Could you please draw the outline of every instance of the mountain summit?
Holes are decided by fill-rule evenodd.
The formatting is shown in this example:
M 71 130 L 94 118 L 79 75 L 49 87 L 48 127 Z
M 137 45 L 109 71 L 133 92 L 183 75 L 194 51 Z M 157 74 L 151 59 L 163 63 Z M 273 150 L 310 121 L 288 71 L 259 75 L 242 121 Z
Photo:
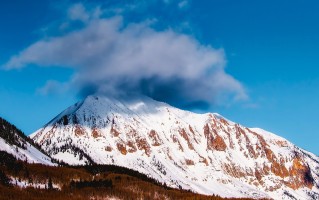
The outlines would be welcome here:
M 106 164 L 122 166 L 139 171 L 171 187 L 187 189 L 204 194 L 215 194 L 226 197 L 241 197 L 287 199 L 319 199 L 319 158 L 315 155 L 297 147 L 285 139 L 258 128 L 247 128 L 228 120 L 217 114 L 210 113 L 204 114 L 197 114 L 175 108 L 167 104 L 155 101 L 147 97 L 135 97 L 131 99 L 117 99 L 98 96 L 88 96 L 85 100 L 68 108 L 43 127 L 31 135 L 32 139 L 37 143 L 52 157 L 72 165 L 87 164 Z

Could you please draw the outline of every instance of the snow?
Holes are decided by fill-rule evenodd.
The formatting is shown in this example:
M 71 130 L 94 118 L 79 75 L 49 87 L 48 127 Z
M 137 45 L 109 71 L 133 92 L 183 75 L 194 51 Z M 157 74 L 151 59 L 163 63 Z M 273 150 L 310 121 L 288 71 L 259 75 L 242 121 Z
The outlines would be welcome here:
M 69 152 L 59 152 L 53 156 L 54 158 L 64 162 L 67 163 L 71 164 L 72 165 L 85 165 L 87 160 L 85 159 L 80 160 L 78 155 L 74 156 L 75 155 Z
M 267 188 L 285 180 L 271 173 L 263 176 L 264 185 L 254 185 L 249 179 L 257 180 L 254 174 L 256 168 L 262 169 L 263 165 L 272 165 L 260 149 L 262 142 L 260 137 L 264 138 L 268 146 L 274 153 L 277 158 L 284 158 L 286 168 L 289 169 L 292 165 L 292 159 L 296 151 L 305 156 L 305 151 L 296 147 L 286 140 L 272 133 L 256 128 L 249 129 L 233 122 L 216 113 L 197 114 L 172 107 L 165 103 L 155 101 L 147 97 L 133 97 L 129 99 L 117 99 L 98 96 L 89 96 L 83 101 L 65 110 L 46 125 L 30 136 L 54 157 L 72 165 L 85 164 L 86 158 L 80 160 L 79 154 L 69 149 L 63 152 L 59 148 L 66 144 L 70 144 L 80 149 L 88 155 L 97 163 L 104 164 L 112 164 L 136 170 L 172 187 L 188 189 L 198 193 L 207 194 L 217 194 L 224 197 L 281 198 L 285 196 L 283 192 L 287 191 L 298 199 L 309 199 L 306 193 L 311 192 L 319 193 L 318 188 L 304 188 L 294 191 L 283 184 L 279 189 L 272 192 Z M 226 145 L 226 151 L 209 150 L 207 146 L 207 139 L 204 133 L 204 128 L 207 123 L 210 127 L 210 131 L 215 137 L 219 135 L 224 141 Z M 314 173 L 319 167 L 319 157 L 309 153 L 304 158 Z M 245 176 L 233 176 L 225 170 L 227 165 L 235 168 L 230 171 L 236 173 L 244 170 Z M 149 147 L 148 154 L 138 143 L 142 138 Z M 153 146 L 154 140 L 150 135 L 153 129 L 156 133 L 159 144 Z M 68 125 L 63 125 L 59 120 L 64 116 L 68 116 Z M 255 151 L 259 153 L 257 157 L 253 157 L 249 152 L 248 145 Z M 118 149 L 119 144 L 126 147 L 127 152 L 123 154 Z M 313 174 L 317 185 L 319 181 L 318 175 Z M 192 160 L 193 164 L 187 164 L 186 160 Z M 94 130 L 98 130 L 99 135 L 93 134 Z M 119 135 L 112 133 L 115 128 Z M 58 148 L 58 153 L 52 150 Z M 236 135 L 241 131 L 241 135 Z
M 254 131 L 261 134 L 265 139 L 272 140 L 274 139 L 279 140 L 285 141 L 287 140 L 273 133 L 267 131 L 260 128 L 250 128 L 250 130 Z
M 46 189 L 48 184 L 46 183 L 36 183 L 30 182 L 27 180 L 21 180 L 13 177 L 9 178 L 11 179 L 10 183 L 19 187 L 22 188 L 30 187 L 42 189 Z M 57 184 L 53 183 L 52 186 L 55 189 L 61 190 L 61 186 Z
M 16 158 L 20 160 L 27 160 L 28 163 L 40 163 L 46 165 L 56 165 L 52 163 L 50 158 L 42 153 L 34 147 L 28 143 L 27 142 L 26 149 L 23 149 L 14 145 L 10 145 L 2 138 L 0 138 L 0 150 L 5 151 L 10 154 L 11 154 Z

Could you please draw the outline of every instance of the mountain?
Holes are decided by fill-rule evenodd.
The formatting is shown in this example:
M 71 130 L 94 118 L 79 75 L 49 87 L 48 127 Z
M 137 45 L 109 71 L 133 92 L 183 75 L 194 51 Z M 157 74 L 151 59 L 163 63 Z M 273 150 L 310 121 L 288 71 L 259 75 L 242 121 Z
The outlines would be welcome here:
M 181 188 L 203 194 L 215 194 L 225 197 L 239 197 L 289 199 L 319 199 L 319 157 L 296 146 L 285 139 L 258 128 L 248 128 L 228 120 L 218 114 L 209 113 L 205 114 L 197 114 L 175 108 L 167 104 L 155 101 L 147 97 L 133 97 L 129 99 L 119 99 L 97 96 L 88 96 L 86 99 L 68 108 L 43 127 L 30 136 L 38 144 L 52 157 L 72 165 L 103 164 L 122 166 L 136 170 L 165 184 L 170 187 Z
M 160 200 L 164 199 L 185 200 L 189 199 L 214 200 L 233 200 L 231 199 L 226 199 L 216 196 L 207 196 L 198 194 L 183 190 L 169 188 L 158 181 L 136 171 L 122 167 L 111 165 L 88 165 L 79 167 L 77 166 L 57 165 L 49 162 L 49 158 L 41 153 L 36 144 L 13 125 L 0 117 L 0 136 L 1 140 L 0 153 L 0 200 L 16 199 L 23 200 L 37 199 L 40 200 L 56 200 L 103 199 L 123 200 L 138 199 L 149 199 Z M 236 199 L 235 200 L 250 200 L 248 199 Z
M 44 152 L 41 152 L 41 148 L 34 144 L 33 140 L 32 140 L 26 136 L 21 131 L 4 119 L 0 117 L 0 151 L 4 151 L 12 155 L 17 159 L 31 163 L 39 163 L 47 165 L 55 165 L 51 162 L 51 158 L 47 156 Z

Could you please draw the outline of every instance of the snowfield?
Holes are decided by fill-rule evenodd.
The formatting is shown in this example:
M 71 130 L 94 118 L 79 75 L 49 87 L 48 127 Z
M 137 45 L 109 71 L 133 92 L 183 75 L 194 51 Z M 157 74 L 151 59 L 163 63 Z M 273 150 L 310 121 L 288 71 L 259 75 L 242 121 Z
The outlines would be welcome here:
M 10 154 L 14 156 L 17 159 L 21 160 L 26 161 L 29 163 L 40 163 L 45 165 L 49 165 L 51 166 L 55 165 L 55 164 L 51 162 L 51 158 L 50 158 L 41 152 L 29 143 L 27 141 L 26 149 L 21 148 L 14 145 L 9 145 L 4 139 L 0 137 L 0 149 L 1 151 L 5 151 Z

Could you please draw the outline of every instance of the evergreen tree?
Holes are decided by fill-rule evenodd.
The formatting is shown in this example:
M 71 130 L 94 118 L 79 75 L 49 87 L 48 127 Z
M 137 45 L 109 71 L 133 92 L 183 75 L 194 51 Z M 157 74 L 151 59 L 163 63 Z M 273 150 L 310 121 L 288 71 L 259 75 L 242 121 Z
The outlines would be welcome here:
M 4 172 L 0 170 L 0 184 L 6 185 L 6 186 L 10 185 L 10 180 Z
M 47 188 L 50 190 L 53 189 L 53 185 L 51 177 L 48 179 L 48 184 Z

